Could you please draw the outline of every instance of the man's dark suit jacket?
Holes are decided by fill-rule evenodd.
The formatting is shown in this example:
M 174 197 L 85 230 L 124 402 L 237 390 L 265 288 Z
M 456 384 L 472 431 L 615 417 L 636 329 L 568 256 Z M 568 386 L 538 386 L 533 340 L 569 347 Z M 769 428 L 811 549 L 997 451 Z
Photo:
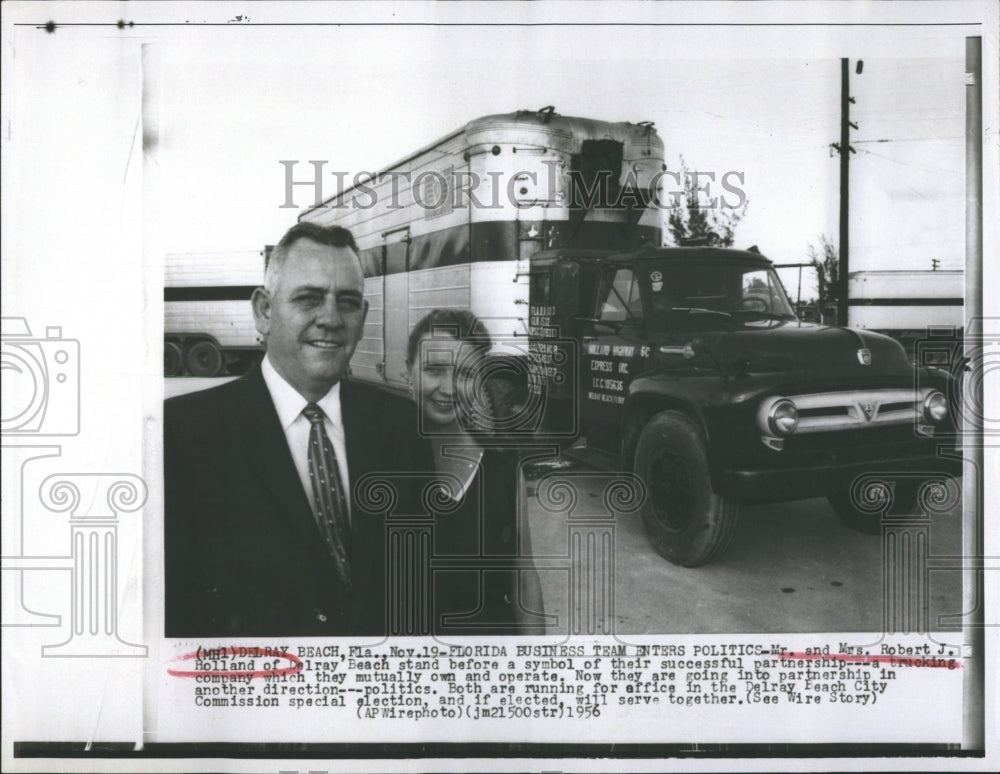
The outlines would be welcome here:
M 360 502 L 355 488 L 369 473 L 382 473 L 398 487 L 396 513 L 406 513 L 413 501 L 404 476 L 432 465 L 428 447 L 417 438 L 414 404 L 370 385 L 342 380 L 340 395 L 351 490 L 352 556 L 352 592 L 341 584 L 313 517 L 310 505 L 296 470 L 279 420 L 259 366 L 242 378 L 213 389 L 172 398 L 164 403 L 166 637 L 383 635 L 385 631 L 385 505 Z

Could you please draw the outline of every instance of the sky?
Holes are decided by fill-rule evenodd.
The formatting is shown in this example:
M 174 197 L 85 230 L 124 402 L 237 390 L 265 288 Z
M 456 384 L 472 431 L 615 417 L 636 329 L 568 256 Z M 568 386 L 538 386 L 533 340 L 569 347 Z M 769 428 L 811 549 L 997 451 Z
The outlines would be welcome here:
M 293 223 L 297 210 L 284 209 L 284 160 L 299 160 L 300 176 L 309 179 L 308 159 L 326 160 L 328 170 L 376 170 L 480 116 L 553 105 L 563 114 L 617 121 L 654 121 L 665 146 L 666 164 L 716 173 L 741 172 L 750 208 L 737 231 L 736 247 L 755 244 L 777 263 L 801 262 L 822 233 L 837 242 L 839 210 L 839 159 L 829 146 L 840 139 L 840 54 L 851 55 L 852 137 L 850 218 L 852 269 L 929 269 L 934 258 L 942 269 L 964 265 L 964 29 L 926 29 L 921 35 L 884 29 L 837 44 L 828 30 L 812 46 L 788 29 L 770 28 L 776 45 L 765 47 L 725 29 L 711 49 L 712 31 L 670 28 L 433 28 L 321 28 L 223 35 L 210 47 L 186 39 L 159 47 L 160 77 L 145 82 L 161 98 L 161 135 L 155 158 L 162 176 L 167 252 L 260 249 Z M 295 201 L 307 205 L 310 192 L 301 188 Z M 863 73 L 853 73 L 858 57 L 864 61 Z

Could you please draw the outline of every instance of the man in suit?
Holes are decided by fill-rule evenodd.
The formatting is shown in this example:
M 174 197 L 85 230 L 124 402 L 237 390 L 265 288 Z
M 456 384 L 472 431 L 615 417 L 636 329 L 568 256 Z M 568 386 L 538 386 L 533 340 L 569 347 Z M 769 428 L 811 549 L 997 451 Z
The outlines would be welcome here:
M 382 635 L 386 632 L 384 519 L 393 506 L 359 490 L 375 473 L 395 484 L 396 512 L 404 512 L 410 501 L 405 485 L 408 474 L 425 466 L 429 451 L 418 438 L 413 404 L 374 387 L 344 378 L 367 314 L 362 271 L 353 237 L 346 229 L 301 222 L 289 230 L 274 249 L 265 274 L 265 286 L 254 291 L 252 305 L 256 326 L 266 342 L 266 358 L 246 376 L 213 389 L 169 399 L 164 414 L 166 633 L 169 637 Z

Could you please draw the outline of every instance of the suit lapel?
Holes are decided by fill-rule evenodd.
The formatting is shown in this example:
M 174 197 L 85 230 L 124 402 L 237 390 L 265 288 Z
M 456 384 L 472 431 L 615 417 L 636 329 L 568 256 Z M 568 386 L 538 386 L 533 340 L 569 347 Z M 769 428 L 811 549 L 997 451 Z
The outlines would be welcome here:
M 366 511 L 360 507 L 356 496 L 357 486 L 367 474 L 385 468 L 379 465 L 379 429 L 381 425 L 376 408 L 360 394 L 358 386 L 345 379 L 341 382 L 340 399 L 351 492 L 353 554 L 352 558 L 353 596 L 352 625 L 356 629 L 361 617 L 372 612 L 367 608 L 379 600 L 368 601 L 372 587 L 378 579 L 372 577 L 373 572 L 383 573 L 385 542 L 384 536 L 385 522 L 382 514 Z
M 317 557 L 327 562 L 331 562 L 316 525 L 309 502 L 294 465 L 284 432 L 258 365 L 241 382 L 245 393 L 243 401 L 233 401 L 237 410 L 243 450 L 259 480 L 272 496 L 278 509 L 301 535 Z
M 356 499 L 354 495 L 356 484 L 368 473 L 376 469 L 379 456 L 376 443 L 371 442 L 378 432 L 378 417 L 372 406 L 358 393 L 359 387 L 345 378 L 341 383 L 340 394 L 341 410 L 347 453 L 348 470 L 351 488 L 351 503 L 353 512 Z

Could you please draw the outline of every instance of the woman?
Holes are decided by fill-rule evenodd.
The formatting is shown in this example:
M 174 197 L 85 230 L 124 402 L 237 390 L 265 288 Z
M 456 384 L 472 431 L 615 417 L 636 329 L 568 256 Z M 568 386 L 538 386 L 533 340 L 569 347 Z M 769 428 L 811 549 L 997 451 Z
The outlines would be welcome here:
M 540 580 L 530 558 L 530 543 L 526 518 L 519 524 L 517 511 L 519 476 L 516 455 L 497 446 L 497 439 L 490 434 L 491 405 L 486 392 L 482 366 L 492 345 L 488 334 L 472 313 L 455 309 L 441 309 L 430 312 L 414 328 L 408 340 L 407 361 L 412 388 L 420 410 L 420 432 L 430 438 L 434 452 L 434 467 L 442 478 L 434 529 L 434 634 L 474 635 L 544 634 Z

